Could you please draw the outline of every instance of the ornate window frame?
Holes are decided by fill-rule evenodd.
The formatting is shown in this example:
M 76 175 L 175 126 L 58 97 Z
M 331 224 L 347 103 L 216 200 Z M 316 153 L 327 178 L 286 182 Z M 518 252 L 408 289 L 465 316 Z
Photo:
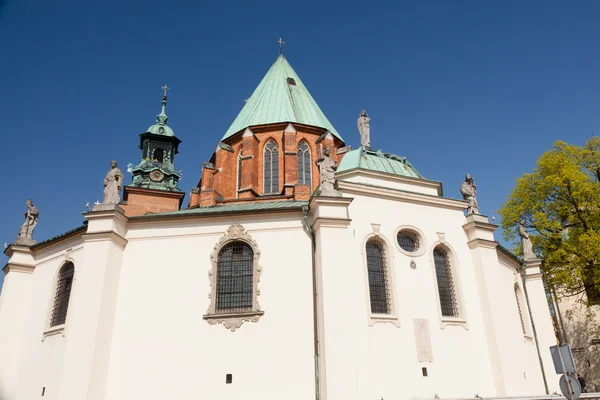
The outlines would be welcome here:
M 445 241 L 436 241 L 431 246 L 429 250 L 430 262 L 432 270 L 436 302 L 436 306 L 440 322 L 441 329 L 445 329 L 449 325 L 462 326 L 465 330 L 469 330 L 467 321 L 466 308 L 464 302 L 464 297 L 462 293 L 462 286 L 458 267 L 459 267 L 458 261 L 455 250 Z M 458 316 L 445 316 L 442 314 L 441 303 L 434 256 L 434 250 L 440 246 L 446 252 L 449 259 L 451 272 L 453 277 L 453 286 L 455 294 L 455 300 L 457 304 L 457 308 Z
M 42 341 L 44 341 L 46 337 L 59 334 L 64 337 L 65 335 L 65 328 L 67 327 L 70 313 L 68 311 L 73 298 L 74 291 L 77 274 L 77 270 L 75 262 L 72 258 L 67 257 L 59 266 L 54 274 L 51 290 L 50 299 L 47 310 L 46 317 L 45 328 L 42 335 Z M 73 266 L 73 275 L 69 297 L 67 304 L 67 311 L 64 323 L 55 325 L 52 325 L 52 317 L 57 294 L 56 292 L 61 272 L 69 263 Z
M 394 257 L 391 251 L 392 245 L 380 233 L 376 231 L 366 236 L 362 244 L 361 250 L 362 256 L 366 295 L 366 304 L 368 316 L 368 326 L 372 326 L 378 323 L 390 323 L 399 328 L 400 324 L 397 312 L 398 308 L 396 302 L 395 278 L 394 263 Z M 389 295 L 389 314 L 376 314 L 371 312 L 370 289 L 366 248 L 368 242 L 377 241 L 382 247 L 384 254 L 385 265 Z
M 209 306 L 207 311 L 203 318 L 211 325 L 221 324 L 233 332 L 240 327 L 245 322 L 257 322 L 264 313 L 261 309 L 258 300 L 260 293 L 259 285 L 262 268 L 259 264 L 260 251 L 255 240 L 249 235 L 241 224 L 233 224 L 227 230 L 214 247 L 210 257 L 211 263 L 211 267 L 208 273 L 210 283 L 209 302 Z M 245 244 L 249 245 L 253 252 L 253 298 L 251 311 L 240 311 L 222 312 L 216 310 L 217 294 L 217 282 L 219 254 L 224 247 L 236 241 L 244 242 Z

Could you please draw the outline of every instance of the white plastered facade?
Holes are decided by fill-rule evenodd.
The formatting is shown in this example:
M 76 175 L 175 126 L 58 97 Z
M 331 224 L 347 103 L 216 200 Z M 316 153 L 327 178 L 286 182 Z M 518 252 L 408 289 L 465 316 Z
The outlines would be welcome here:
M 338 174 L 339 197 L 312 197 L 305 214 L 302 209 L 215 215 L 161 216 L 126 218 L 116 209 L 87 213 L 88 227 L 32 248 L 13 245 L 7 251 L 6 278 L 0 301 L 0 398 L 15 400 L 36 398 L 69 400 L 207 398 L 315 399 L 317 392 L 320 400 L 401 399 L 531 396 L 546 394 L 533 331 L 533 321 L 550 392 L 558 390 L 547 348 L 556 343 L 539 270 L 523 279 L 519 262 L 498 247 L 493 236 L 494 226 L 483 216 L 464 216 L 466 202 L 444 198 L 433 183 L 414 180 L 413 191 L 409 179 L 359 170 Z M 205 318 L 211 299 L 211 253 L 232 225 L 240 224 L 259 249 L 260 278 L 256 294 L 262 315 L 233 329 Z M 385 249 L 391 315 L 371 315 L 365 243 L 375 237 Z M 432 250 L 440 245 L 449 253 L 458 309 L 458 317 L 442 317 Z M 75 272 L 66 323 L 57 329 L 48 329 L 57 272 L 66 261 L 74 264 Z M 401 250 L 395 237 L 401 229 L 415 230 L 419 237 L 419 250 L 413 253 Z M 527 288 L 532 318 L 525 303 L 520 317 L 515 288 Z M 226 375 L 231 373 L 232 383 L 226 383 Z

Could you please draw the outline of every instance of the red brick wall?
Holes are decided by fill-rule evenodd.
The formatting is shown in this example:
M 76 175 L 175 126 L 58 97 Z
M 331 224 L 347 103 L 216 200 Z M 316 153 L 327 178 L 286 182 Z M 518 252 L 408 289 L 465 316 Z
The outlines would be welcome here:
M 337 157 L 336 152 L 344 144 L 339 140 L 324 139 L 317 145 L 316 140 L 325 132 L 321 129 L 299 125 L 295 125 L 297 132 L 283 132 L 288 124 L 275 124 L 254 128 L 254 136 L 239 134 L 225 141 L 232 147 L 233 152 L 221 148 L 215 153 L 214 160 L 215 170 L 204 168 L 199 196 L 193 196 L 190 202 L 190 207 L 207 206 L 224 202 L 235 201 L 260 200 L 259 196 L 263 195 L 263 174 L 264 168 L 263 149 L 269 140 L 274 140 L 278 145 L 279 174 L 279 192 L 281 198 L 304 200 L 308 199 L 311 193 L 319 184 L 319 173 L 315 163 L 317 159 L 317 148 L 321 147 L 324 149 L 329 146 L 333 157 L 339 162 L 341 155 Z M 312 187 L 304 186 L 294 186 L 298 183 L 297 166 L 297 150 L 298 142 L 306 140 L 311 152 L 311 177 Z M 237 190 L 238 158 L 241 150 L 243 155 L 240 188 L 251 188 L 238 195 Z M 284 190 L 284 184 L 291 185 Z M 270 195 L 269 200 L 274 198 Z

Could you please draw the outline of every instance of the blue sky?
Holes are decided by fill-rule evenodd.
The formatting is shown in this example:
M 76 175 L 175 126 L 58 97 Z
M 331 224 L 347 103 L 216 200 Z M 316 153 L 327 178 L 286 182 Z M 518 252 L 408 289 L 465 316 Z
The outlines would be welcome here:
M 81 225 L 86 203 L 102 199 L 102 181 L 113 158 L 123 167 L 139 161 L 138 136 L 151 125 L 160 109 L 161 85 L 169 84 L 168 122 L 182 142 L 175 166 L 184 171 L 180 187 L 186 192 L 199 181 L 201 163 L 209 159 L 218 141 L 278 55 L 278 37 L 286 42 L 283 52 L 336 129 L 351 146 L 359 146 L 356 118 L 363 107 L 372 118 L 372 146 L 406 156 L 426 178 L 443 181 L 445 196 L 460 198 L 458 188 L 467 172 L 477 181 L 480 207 L 485 214 L 494 215 L 521 174 L 531 170 L 538 156 L 559 139 L 581 145 L 592 132 L 600 133 L 600 56 L 598 51 L 600 2 L 528 1 L 483 2 L 479 1 L 315 2 L 261 2 L 103 1 L 99 2 L 65 1 L 0 0 L 0 45 L 2 49 L 0 103 L 5 176 L 0 203 L 0 244 L 14 240 L 22 223 L 26 199 L 32 197 L 41 214 L 35 238 L 39 241 Z

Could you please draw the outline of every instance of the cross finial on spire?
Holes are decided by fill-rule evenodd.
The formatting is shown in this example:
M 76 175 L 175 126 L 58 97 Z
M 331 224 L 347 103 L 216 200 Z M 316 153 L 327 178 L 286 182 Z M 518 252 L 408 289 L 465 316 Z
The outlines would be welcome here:
M 279 53 L 281 56 L 282 52 L 282 46 L 286 43 L 282 40 L 281 36 L 277 42 L 279 43 Z
M 166 84 L 162 87 L 163 91 L 163 97 L 167 98 L 166 97 L 167 95 L 167 91 L 169 88 Z

